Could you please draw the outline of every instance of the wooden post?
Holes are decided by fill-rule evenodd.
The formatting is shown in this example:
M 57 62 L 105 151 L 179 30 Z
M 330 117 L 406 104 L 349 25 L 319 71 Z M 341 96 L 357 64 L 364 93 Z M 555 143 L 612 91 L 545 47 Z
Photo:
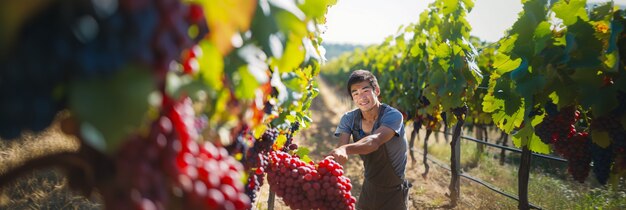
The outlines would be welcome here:
M 508 146 L 508 142 L 507 144 L 508 138 L 508 134 L 507 134 L 504 132 L 503 131 L 501 135 L 502 141 L 502 146 Z M 505 159 L 505 149 L 501 149 L 500 156 L 500 165 L 504 165 Z
M 483 137 L 483 141 L 488 142 L 489 138 L 488 131 L 487 132 L 487 127 L 488 126 L 484 125 L 482 127 L 483 134 L 484 132 Z M 482 150 L 480 151 L 484 151 L 485 145 L 486 144 L 481 144 L 482 148 Z
M 522 153 L 520 162 L 520 166 L 518 174 L 519 179 L 518 182 L 518 187 L 519 201 L 518 208 L 524 210 L 529 209 L 528 196 L 528 189 L 529 175 L 531 160 L 531 152 L 528 148 L 528 146 L 524 146 L 522 149 Z
M 429 138 L 432 133 L 432 129 L 428 129 L 424 140 L 424 146 L 423 161 L 425 168 L 425 170 L 423 174 L 422 173 L 423 178 L 427 178 L 427 177 L 429 170 L 429 166 L 427 161 L 428 149 L 428 142 Z
M 418 137 L 419 133 L 419 130 L 421 126 L 421 122 L 415 121 L 413 123 L 413 130 L 411 134 L 409 145 L 409 153 L 413 164 L 414 164 L 415 166 L 416 162 L 414 155 L 414 147 L 415 138 Z
M 457 123 L 454 129 L 452 139 L 450 143 L 451 147 L 451 182 L 449 188 L 450 192 L 451 204 L 452 208 L 456 206 L 460 197 L 460 139 L 460 135 L 464 122 L 464 118 L 459 118 Z
M 476 125 L 475 127 L 476 139 L 480 140 L 485 141 L 485 135 L 484 137 L 483 127 L 480 125 Z M 482 154 L 484 150 L 484 144 L 477 143 L 477 152 L 478 156 L 482 155 Z
M 275 193 L 274 192 L 270 186 L 270 193 L 268 199 L 268 210 L 274 210 Z

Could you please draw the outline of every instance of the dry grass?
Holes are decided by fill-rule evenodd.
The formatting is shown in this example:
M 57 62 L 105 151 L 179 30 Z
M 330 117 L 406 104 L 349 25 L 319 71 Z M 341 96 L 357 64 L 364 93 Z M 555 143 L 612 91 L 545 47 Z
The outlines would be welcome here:
M 67 187 L 64 175 L 54 168 L 45 168 L 33 172 L 33 173 L 19 178 L 4 188 L 0 190 L 0 209 L 100 209 L 101 205 L 78 195 L 73 194 Z M 47 130 L 39 134 L 28 134 L 20 139 L 9 141 L 0 141 L 0 174 L 4 174 L 9 170 L 20 165 L 26 161 L 49 154 L 66 151 L 74 151 L 78 149 L 78 144 L 76 140 L 63 134 L 58 128 L 58 124 L 55 124 Z

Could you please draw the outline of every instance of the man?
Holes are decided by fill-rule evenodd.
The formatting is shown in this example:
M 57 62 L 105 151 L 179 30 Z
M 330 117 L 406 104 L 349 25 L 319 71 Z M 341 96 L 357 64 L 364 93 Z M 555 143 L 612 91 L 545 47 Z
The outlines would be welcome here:
M 331 151 L 329 155 L 340 164 L 345 164 L 349 155 L 359 154 L 363 160 L 364 168 L 364 179 L 361 192 L 357 204 L 357 209 L 371 209 L 376 210 L 383 209 L 388 210 L 407 209 L 409 183 L 405 179 L 404 173 L 407 160 L 407 145 L 402 114 L 396 109 L 380 102 L 378 98 L 380 90 L 376 77 L 371 72 L 363 70 L 356 70 L 351 74 L 347 84 L 348 92 L 357 108 L 344 114 L 335 132 L 335 136 L 339 137 L 338 147 Z M 352 135 L 353 143 L 349 142 Z

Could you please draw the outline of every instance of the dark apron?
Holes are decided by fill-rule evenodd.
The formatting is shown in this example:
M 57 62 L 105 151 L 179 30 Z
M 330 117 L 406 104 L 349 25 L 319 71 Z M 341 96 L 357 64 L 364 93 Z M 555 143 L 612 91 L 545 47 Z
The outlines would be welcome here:
M 366 155 L 360 155 L 363 161 L 365 170 L 364 174 L 365 178 L 362 186 L 362 190 L 358 200 L 356 208 L 362 210 L 406 210 L 408 201 L 408 192 L 411 185 L 408 181 L 396 175 L 393 167 L 387 153 L 386 144 L 382 144 L 376 151 Z M 367 135 L 362 129 L 361 125 L 362 117 L 359 109 L 353 121 L 352 132 L 354 143 Z M 383 104 L 380 107 L 378 118 L 373 127 L 372 132 L 380 127 L 382 116 L 387 105 Z

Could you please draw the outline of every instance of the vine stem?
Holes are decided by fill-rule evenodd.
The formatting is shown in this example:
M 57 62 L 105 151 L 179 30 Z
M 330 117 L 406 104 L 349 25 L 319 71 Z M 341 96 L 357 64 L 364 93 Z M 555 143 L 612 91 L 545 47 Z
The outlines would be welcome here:
M 453 135 L 452 139 L 450 143 L 451 149 L 451 181 L 449 186 L 451 202 L 450 205 L 453 207 L 457 206 L 458 202 L 460 198 L 460 161 L 460 136 L 465 120 L 465 115 L 467 112 L 467 105 L 462 105 L 464 106 L 456 108 L 452 111 L 458 120 L 455 126 L 453 131 Z
M 409 145 L 410 156 L 413 164 L 416 164 L 416 160 L 414 156 L 414 144 L 416 136 L 419 140 L 419 131 L 421 127 L 421 121 L 418 121 L 416 118 L 413 122 L 413 130 L 411 133 L 411 135 Z
M 527 145 L 523 146 L 518 175 L 519 179 L 518 185 L 519 201 L 518 208 L 526 210 L 530 208 L 528 200 L 528 189 L 529 175 L 531 159 L 532 154 Z
M 422 175 L 423 178 L 427 178 L 427 177 L 429 170 L 429 166 L 427 161 L 428 149 L 428 142 L 429 138 L 432 133 L 432 129 L 427 129 L 426 135 L 424 141 L 424 143 L 423 148 L 424 146 L 423 162 L 425 169 L 424 173 Z

